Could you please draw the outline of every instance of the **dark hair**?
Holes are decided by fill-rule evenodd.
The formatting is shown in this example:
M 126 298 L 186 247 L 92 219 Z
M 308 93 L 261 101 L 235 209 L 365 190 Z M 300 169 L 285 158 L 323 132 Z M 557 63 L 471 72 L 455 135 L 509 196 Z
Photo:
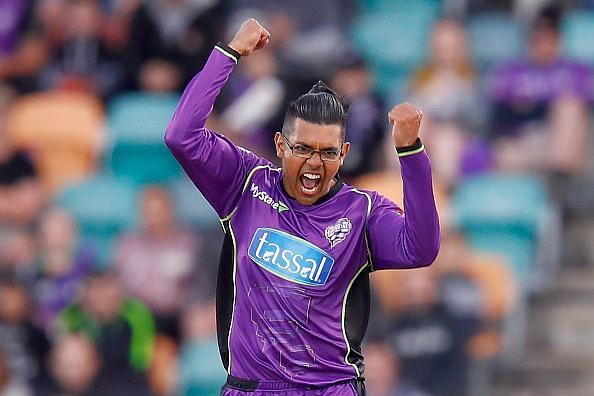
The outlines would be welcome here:
M 552 30 L 557 33 L 559 33 L 561 28 L 561 23 L 563 15 L 563 9 L 559 5 L 555 4 L 551 4 L 541 9 L 536 16 L 533 25 L 533 31 L 541 29 L 548 29 Z
M 282 130 L 285 135 L 289 135 L 293 132 L 296 118 L 315 124 L 326 125 L 339 125 L 342 131 L 341 136 L 344 137 L 348 107 L 340 97 L 322 81 L 318 81 L 309 91 L 290 103 L 285 115 Z

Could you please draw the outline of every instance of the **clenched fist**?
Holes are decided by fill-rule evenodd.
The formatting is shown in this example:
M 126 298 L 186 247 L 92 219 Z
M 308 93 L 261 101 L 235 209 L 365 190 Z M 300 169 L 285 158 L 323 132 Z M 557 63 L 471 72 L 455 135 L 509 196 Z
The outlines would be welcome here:
M 398 147 L 404 147 L 409 146 L 415 143 L 419 135 L 419 131 L 422 118 L 422 111 L 409 103 L 405 103 L 394 106 L 388 113 L 388 118 L 391 125 L 392 123 L 392 134 L 395 146 Z
M 229 44 L 228 46 L 237 51 L 242 56 L 246 56 L 250 54 L 254 51 L 263 47 L 268 44 L 270 37 L 270 33 L 253 18 L 249 18 L 248 20 L 244 21 Z

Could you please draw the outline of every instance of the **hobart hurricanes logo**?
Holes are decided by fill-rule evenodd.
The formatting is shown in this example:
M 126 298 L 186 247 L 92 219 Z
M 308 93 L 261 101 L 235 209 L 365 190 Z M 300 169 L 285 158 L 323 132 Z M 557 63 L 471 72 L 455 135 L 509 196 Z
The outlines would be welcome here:
M 250 193 L 251 191 L 253 197 L 258 199 L 266 204 L 271 206 L 275 210 L 276 210 L 280 213 L 289 209 L 286 204 L 280 201 L 274 201 L 272 197 L 265 191 L 260 191 L 259 186 L 252 182 L 250 189 Z
M 334 261 L 332 257 L 316 246 L 302 239 L 278 230 L 267 228 L 258 228 L 253 237 L 248 250 L 249 257 L 257 264 L 266 270 L 286 280 L 304 285 L 315 286 L 324 285 L 329 277 Z
M 350 219 L 345 217 L 346 218 L 340 218 L 334 225 L 328 226 L 325 230 L 325 237 L 329 242 L 332 248 L 339 243 L 345 240 L 346 237 L 352 229 L 352 225 Z

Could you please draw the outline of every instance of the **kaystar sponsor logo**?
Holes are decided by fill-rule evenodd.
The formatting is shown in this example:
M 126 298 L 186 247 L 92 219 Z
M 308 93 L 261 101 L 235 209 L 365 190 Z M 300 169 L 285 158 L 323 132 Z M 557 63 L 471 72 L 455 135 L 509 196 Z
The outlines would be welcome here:
M 311 286 L 320 286 L 326 284 L 334 263 L 334 259 L 318 247 L 302 239 L 278 230 L 267 228 L 258 228 L 253 237 L 248 250 L 249 257 L 257 264 L 268 271 L 288 281 Z
M 251 191 L 253 197 L 258 199 L 266 204 L 271 206 L 275 210 L 276 210 L 280 213 L 289 209 L 285 203 L 278 201 L 274 201 L 266 191 L 260 191 L 259 186 L 252 182 L 250 189 L 250 193 Z

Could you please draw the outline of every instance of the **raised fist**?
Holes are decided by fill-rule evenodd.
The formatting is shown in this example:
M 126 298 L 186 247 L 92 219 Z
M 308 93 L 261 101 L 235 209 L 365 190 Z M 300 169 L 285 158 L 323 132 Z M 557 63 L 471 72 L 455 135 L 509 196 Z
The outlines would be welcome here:
M 270 33 L 253 18 L 250 18 L 245 21 L 242 24 L 231 41 L 228 46 L 237 51 L 242 56 L 246 56 L 250 54 L 254 51 L 263 47 L 268 44 L 270 37 Z
M 398 147 L 405 147 L 414 144 L 419 135 L 420 126 L 422 118 L 422 111 L 409 103 L 404 103 L 394 106 L 388 113 L 388 118 L 391 125 L 392 123 L 392 134 L 395 146 Z

